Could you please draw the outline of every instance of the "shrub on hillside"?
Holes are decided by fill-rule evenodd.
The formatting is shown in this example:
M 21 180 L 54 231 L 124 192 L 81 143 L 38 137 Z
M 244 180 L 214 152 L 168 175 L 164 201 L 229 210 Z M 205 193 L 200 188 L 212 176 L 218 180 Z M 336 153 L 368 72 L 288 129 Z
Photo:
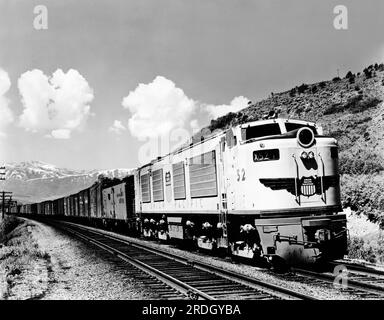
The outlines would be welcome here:
M 370 97 L 362 101 L 358 101 L 346 106 L 346 109 L 351 109 L 349 110 L 353 113 L 356 113 L 363 112 L 369 109 L 374 108 L 380 103 L 381 103 L 381 100 L 375 97 L 373 98 Z
M 382 263 L 384 259 L 384 240 L 380 239 L 369 242 L 359 237 L 351 237 L 348 241 L 348 258 L 352 259 L 356 259 L 363 260 L 373 263 Z
M 379 224 L 380 228 L 384 229 L 384 184 L 382 183 L 383 175 L 359 174 L 357 175 L 343 175 L 341 181 L 341 188 L 342 204 L 344 208 L 349 207 L 359 215 L 364 215 L 372 222 Z
M 304 84 L 300 85 L 297 89 L 297 90 L 299 94 L 303 93 L 308 89 L 308 85 L 307 84 Z
M 319 87 L 322 89 L 326 87 L 326 83 L 323 81 L 319 83 Z
M 375 63 L 374 68 L 374 70 L 379 72 L 384 71 L 384 65 L 383 63 L 377 64 L 379 63 Z
M 334 114 L 336 113 L 343 112 L 344 110 L 344 105 L 340 103 L 334 103 L 326 108 L 324 112 L 324 115 Z
M 6 216 L 0 225 L 0 243 L 1 243 L 6 240 L 6 236 L 12 231 L 19 225 L 24 222 L 22 220 L 13 216 Z
M 380 103 L 381 103 L 381 100 L 375 97 L 374 98 L 370 97 L 363 100 L 363 96 L 360 92 L 359 94 L 348 99 L 346 103 L 345 104 L 337 103 L 327 107 L 324 112 L 324 115 L 339 113 L 344 111 L 348 111 L 352 113 L 359 113 L 375 107 Z
M 289 93 L 290 96 L 293 97 L 296 95 L 297 89 L 298 88 L 292 88 Z
M 374 153 L 358 153 L 358 154 L 346 151 L 340 154 L 339 165 L 339 170 L 341 174 L 367 174 L 378 173 L 384 170 L 383 164 L 383 159 L 378 155 Z
M 334 82 L 339 82 L 341 80 L 340 77 L 335 77 L 331 80 Z
M 362 124 L 368 122 L 372 120 L 373 119 L 369 116 L 368 116 L 366 117 L 365 117 L 361 119 L 357 119 L 354 123 L 354 125 Z
M 366 79 L 368 79 L 372 78 L 373 74 L 373 70 L 371 66 L 369 67 L 364 69 L 363 71 L 365 75 Z
M 213 120 L 211 120 L 209 127 L 210 130 L 213 131 L 216 129 L 222 129 L 226 127 L 228 125 L 232 123 L 232 120 L 236 118 L 236 114 L 232 112 L 229 113 L 223 116 Z
M 354 78 L 354 76 L 352 72 L 350 71 L 346 74 L 345 78 L 349 79 L 350 78 Z

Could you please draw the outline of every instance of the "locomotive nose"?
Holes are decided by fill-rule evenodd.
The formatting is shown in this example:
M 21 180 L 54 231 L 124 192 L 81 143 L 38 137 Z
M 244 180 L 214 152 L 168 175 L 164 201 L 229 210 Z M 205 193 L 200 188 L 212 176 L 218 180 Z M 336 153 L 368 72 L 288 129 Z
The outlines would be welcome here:
M 313 131 L 310 128 L 306 127 L 302 127 L 304 128 L 299 129 L 297 133 L 297 138 L 298 142 L 302 147 L 307 148 L 309 147 L 314 143 L 315 139 Z

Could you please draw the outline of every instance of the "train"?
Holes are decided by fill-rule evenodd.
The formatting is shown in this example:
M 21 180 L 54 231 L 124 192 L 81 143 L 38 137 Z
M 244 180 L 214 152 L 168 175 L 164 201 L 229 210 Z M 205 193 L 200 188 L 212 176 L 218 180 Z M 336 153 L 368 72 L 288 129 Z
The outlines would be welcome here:
M 31 204 L 20 205 L 14 210 L 18 214 L 28 216 L 41 216 L 67 220 L 125 233 L 132 236 L 153 239 L 163 242 L 187 243 L 201 250 L 224 253 L 236 258 L 271 263 L 310 264 L 342 258 L 347 252 L 348 231 L 340 200 L 340 180 L 338 170 L 338 143 L 336 139 L 323 134 L 323 128 L 314 122 L 274 116 L 233 126 L 193 143 L 188 144 L 133 170 L 132 174 L 122 179 L 100 179 L 88 188 L 62 198 Z

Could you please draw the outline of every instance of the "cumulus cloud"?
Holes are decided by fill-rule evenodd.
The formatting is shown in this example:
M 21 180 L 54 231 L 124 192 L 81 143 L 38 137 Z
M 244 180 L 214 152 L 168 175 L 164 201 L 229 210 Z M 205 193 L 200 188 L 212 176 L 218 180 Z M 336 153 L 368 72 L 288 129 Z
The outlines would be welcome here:
M 150 84 L 140 84 L 123 99 L 122 103 L 123 107 L 129 110 L 132 114 L 128 122 L 128 127 L 132 135 L 140 139 L 151 138 L 167 134 L 172 130 L 176 128 L 182 128 L 196 108 L 196 102 L 186 96 L 182 89 L 176 87 L 175 83 L 161 76 L 157 76 Z
M 113 124 L 109 129 L 110 132 L 113 132 L 117 134 L 121 134 L 124 131 L 126 131 L 126 127 L 120 122 L 122 121 L 116 120 L 115 120 Z
M 199 123 L 197 119 L 192 119 L 190 122 L 190 126 L 193 132 L 194 132 L 198 131 L 200 127 Z
M 247 107 L 248 105 L 249 99 L 243 96 L 240 96 L 236 97 L 231 101 L 229 105 L 204 105 L 203 107 L 209 114 L 212 119 L 216 119 L 229 113 L 229 112 L 233 112 L 234 113 L 239 111 Z
M 90 114 L 90 104 L 94 98 L 93 91 L 86 80 L 77 70 L 71 69 L 66 73 L 59 69 L 53 73 L 51 77 L 46 76 L 41 70 L 34 69 L 34 70 L 23 73 L 18 80 L 18 86 L 24 108 L 20 118 L 19 125 L 28 131 L 35 132 L 48 132 L 48 136 L 58 139 L 69 139 L 72 132 L 83 128 Z
M 157 76 L 153 81 L 147 84 L 140 84 L 123 99 L 122 103 L 123 107 L 129 110 L 131 114 L 129 119 L 127 128 L 123 126 L 119 120 L 115 120 L 114 125 L 108 129 L 112 132 L 119 133 L 128 128 L 131 134 L 141 140 L 151 138 L 163 137 L 171 133 L 177 129 L 181 129 L 187 132 L 191 135 L 198 131 L 200 127 L 208 124 L 211 119 L 215 119 L 230 112 L 236 112 L 248 106 L 249 100 L 242 96 L 235 97 L 228 105 L 216 105 L 199 102 L 188 97 L 181 88 L 177 87 L 174 82 L 162 76 Z
M 5 136 L 5 132 L 4 131 L 7 125 L 13 122 L 14 119 L 13 114 L 10 108 L 9 107 L 9 99 L 6 98 L 5 95 L 9 90 L 11 86 L 11 82 L 9 76 L 7 72 L 0 68 L 0 136 Z

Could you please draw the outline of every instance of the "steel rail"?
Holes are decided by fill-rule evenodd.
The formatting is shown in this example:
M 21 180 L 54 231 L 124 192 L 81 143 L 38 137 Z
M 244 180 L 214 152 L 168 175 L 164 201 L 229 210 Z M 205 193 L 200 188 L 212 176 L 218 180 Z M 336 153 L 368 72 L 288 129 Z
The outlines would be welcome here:
M 357 281 L 352 279 L 348 279 L 346 276 L 347 283 L 346 281 L 346 287 L 349 288 L 360 291 L 363 291 L 384 297 L 384 287 L 373 285 L 369 283 Z M 335 280 L 335 276 L 331 274 L 328 274 L 300 268 L 292 268 L 292 271 L 299 275 L 313 278 L 323 280 L 329 283 L 333 284 Z
M 218 276 L 238 283 L 249 287 L 255 289 L 266 291 L 275 296 L 285 299 L 316 300 L 317 299 L 309 295 L 304 294 L 266 282 L 254 278 L 202 262 L 192 258 L 187 258 L 171 253 L 159 248 L 156 249 L 145 244 L 139 244 L 123 238 L 125 236 L 117 235 L 112 235 L 111 232 L 97 229 L 92 227 L 85 226 L 70 222 L 59 221 L 61 222 L 75 227 L 76 228 L 83 229 L 93 233 L 130 246 L 158 255 L 160 255 L 164 257 L 193 267 L 200 270 L 214 274 Z
M 185 283 L 159 270 L 148 265 L 137 259 L 131 257 L 119 250 L 103 243 L 90 237 L 80 233 L 70 228 L 60 226 L 65 230 L 88 242 L 92 243 L 98 247 L 115 255 L 122 260 L 131 264 L 143 271 L 157 278 L 166 284 L 170 286 L 185 295 L 185 296 L 204 299 L 207 300 L 215 300 L 214 297 L 210 296 L 203 292 L 197 289 L 192 287 Z
M 346 261 L 341 260 L 339 261 L 335 261 L 327 263 L 331 266 L 335 266 L 334 267 L 342 265 L 346 267 L 349 270 L 363 273 L 368 275 L 377 276 L 384 276 L 384 270 L 379 270 L 369 266 L 353 263 Z

